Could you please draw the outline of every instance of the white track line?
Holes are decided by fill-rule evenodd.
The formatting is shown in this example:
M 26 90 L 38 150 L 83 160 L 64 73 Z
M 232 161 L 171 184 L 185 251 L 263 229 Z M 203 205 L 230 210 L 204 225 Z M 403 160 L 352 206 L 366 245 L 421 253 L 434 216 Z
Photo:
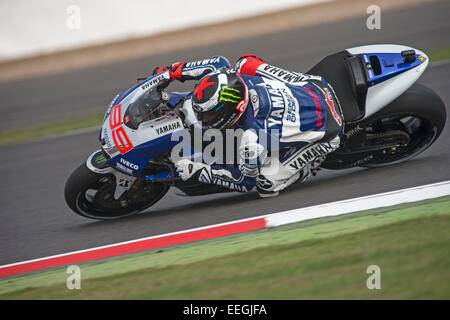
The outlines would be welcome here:
M 266 216 L 266 221 L 267 227 L 275 227 L 290 223 L 331 216 L 335 216 L 348 213 L 378 208 L 392 206 L 403 203 L 412 202 L 435 198 L 450 195 L 450 181 L 445 181 L 417 187 L 381 193 L 363 197 L 333 202 L 323 204 L 315 206 L 280 212 Z
M 334 202 L 254 217 L 180 231 L 127 241 L 89 249 L 82 250 L 36 259 L 0 266 L 0 277 L 6 276 L 72 263 L 87 261 L 139 251 L 148 250 L 175 244 L 214 238 L 231 234 L 272 227 L 329 216 L 335 216 L 365 210 L 396 205 L 403 203 L 413 202 L 450 195 L 450 180 L 437 183 L 378 194 Z
M 443 196 L 450 195 L 450 180 L 442 182 L 405 189 L 367 196 L 357 198 L 334 202 L 303 208 L 276 213 L 266 216 L 266 223 L 268 227 L 274 227 L 286 224 L 313 219 L 329 216 L 335 216 L 344 214 L 354 212 L 395 205 L 403 203 L 419 201 Z

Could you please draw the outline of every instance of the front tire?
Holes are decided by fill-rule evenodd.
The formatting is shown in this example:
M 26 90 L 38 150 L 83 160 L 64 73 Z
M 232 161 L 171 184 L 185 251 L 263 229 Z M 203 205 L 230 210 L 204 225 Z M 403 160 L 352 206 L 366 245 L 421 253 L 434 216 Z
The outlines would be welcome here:
M 117 200 L 113 197 L 116 184 L 114 174 L 102 174 L 96 173 L 87 168 L 85 163 L 81 165 L 71 174 L 66 183 L 64 193 L 66 202 L 73 211 L 81 216 L 93 219 L 104 220 L 115 219 L 136 214 L 146 209 L 154 204 L 162 198 L 167 192 L 170 187 L 166 184 L 158 183 L 142 182 L 138 193 L 139 197 L 135 197 L 127 201 L 125 206 L 123 201 Z

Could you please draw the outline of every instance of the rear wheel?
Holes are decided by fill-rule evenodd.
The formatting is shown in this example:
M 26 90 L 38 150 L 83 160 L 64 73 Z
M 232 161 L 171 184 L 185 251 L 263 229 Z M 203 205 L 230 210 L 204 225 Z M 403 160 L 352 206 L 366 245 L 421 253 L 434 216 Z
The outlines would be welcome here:
M 443 130 L 446 119 L 446 111 L 444 103 L 438 95 L 430 89 L 424 86 L 416 84 L 409 90 L 390 105 L 368 119 L 367 120 L 367 127 L 372 129 L 374 133 L 372 137 L 368 133 L 368 140 L 375 144 L 383 144 L 391 142 L 393 146 L 373 153 L 373 159 L 364 164 L 365 167 L 379 167 L 403 162 L 415 157 L 430 147 L 436 140 Z
M 446 111 L 444 103 L 434 91 L 422 85 L 415 84 L 403 94 L 389 105 L 370 117 L 356 124 L 352 124 L 344 135 L 343 142 L 338 150 L 328 156 L 322 167 L 330 169 L 341 169 L 358 166 L 369 167 L 377 167 L 390 165 L 406 161 L 418 155 L 430 147 L 436 140 L 443 130 L 446 119 Z
M 66 202 L 73 211 L 80 215 L 88 218 L 104 220 L 109 219 L 114 219 L 132 215 L 144 210 L 157 202 L 166 194 L 170 186 L 160 183 L 153 183 L 142 180 L 136 180 L 134 186 L 122 196 L 118 200 L 114 199 L 114 193 L 116 186 L 115 176 L 112 174 L 102 174 L 96 173 L 88 169 L 86 164 L 81 164 L 71 175 L 68 179 L 65 186 L 65 198 Z

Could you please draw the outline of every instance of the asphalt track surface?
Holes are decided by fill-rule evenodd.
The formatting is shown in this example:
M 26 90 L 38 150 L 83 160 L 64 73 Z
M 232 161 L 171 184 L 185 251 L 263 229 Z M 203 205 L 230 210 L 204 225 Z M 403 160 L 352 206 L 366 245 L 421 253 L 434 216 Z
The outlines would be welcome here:
M 187 198 L 174 195 L 172 190 L 158 203 L 141 215 L 113 221 L 94 221 L 75 215 L 65 204 L 63 194 L 65 181 L 72 171 L 99 147 L 97 131 L 16 144 L 0 148 L 0 222 L 0 265 L 176 231 L 297 208 L 447 180 L 450 180 L 450 133 L 448 116 L 447 126 L 440 138 L 430 149 L 409 162 L 384 168 L 370 169 L 361 168 L 339 171 L 322 170 L 318 176 L 303 185 L 296 185 L 281 193 L 279 197 L 270 199 L 259 199 L 255 192 L 244 194 L 233 193 Z M 117 91 L 132 85 L 135 77 L 148 74 L 155 65 L 166 65 L 172 62 L 195 60 L 218 54 L 227 56 L 233 64 L 241 53 L 255 52 L 272 64 L 304 72 L 326 55 L 352 46 L 381 43 L 394 43 L 408 45 L 426 51 L 450 45 L 450 2 L 443 1 L 424 6 L 392 12 L 382 13 L 382 30 L 370 30 L 366 29 L 366 16 L 339 22 L 258 37 L 125 62 L 118 64 L 74 71 L 61 74 L 0 84 L 1 124 L 3 130 L 16 128 L 103 111 Z M 442 97 L 450 115 L 450 62 L 430 66 L 419 82 L 432 88 Z

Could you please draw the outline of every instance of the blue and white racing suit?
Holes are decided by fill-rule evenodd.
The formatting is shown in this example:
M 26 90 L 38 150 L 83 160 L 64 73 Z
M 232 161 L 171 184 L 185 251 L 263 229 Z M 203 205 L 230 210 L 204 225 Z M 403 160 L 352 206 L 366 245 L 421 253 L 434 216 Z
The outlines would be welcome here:
M 285 70 L 268 64 L 254 55 L 245 55 L 240 58 L 235 68 L 247 86 L 249 102 L 241 125 L 243 134 L 239 148 L 240 156 L 239 164 L 234 167 L 222 165 L 203 165 L 200 174 L 196 175 L 201 182 L 219 185 L 241 192 L 247 192 L 256 187 L 261 196 L 271 196 L 295 182 L 303 182 L 310 176 L 311 170 L 315 170 L 325 158 L 327 154 L 338 149 L 343 130 L 343 120 L 340 106 L 332 88 L 324 78 Z M 230 68 L 229 60 L 219 55 L 201 61 L 175 64 L 173 79 L 184 80 L 198 80 L 207 74 L 222 68 Z

